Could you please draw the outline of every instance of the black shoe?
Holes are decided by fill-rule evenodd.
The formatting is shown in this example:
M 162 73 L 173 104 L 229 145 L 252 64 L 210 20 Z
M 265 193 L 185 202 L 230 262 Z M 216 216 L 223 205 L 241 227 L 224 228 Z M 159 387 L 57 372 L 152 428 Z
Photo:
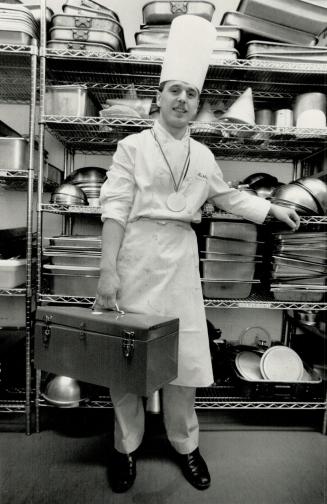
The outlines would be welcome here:
M 110 466 L 110 472 L 109 477 L 112 490 L 117 493 L 122 493 L 127 491 L 133 484 L 136 477 L 136 457 L 134 451 L 133 453 L 125 454 L 114 450 L 112 460 Z
M 200 453 L 198 448 L 192 452 L 188 454 L 184 455 L 179 454 L 179 460 L 180 466 L 184 476 L 188 480 L 191 485 L 200 490 L 207 489 L 210 485 L 211 480 L 209 472 L 206 464 L 203 458 Z

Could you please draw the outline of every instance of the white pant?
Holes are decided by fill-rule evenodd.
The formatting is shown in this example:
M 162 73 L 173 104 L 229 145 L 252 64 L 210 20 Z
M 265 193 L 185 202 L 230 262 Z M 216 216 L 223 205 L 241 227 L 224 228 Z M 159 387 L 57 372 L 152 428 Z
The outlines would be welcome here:
M 168 439 L 177 452 L 184 454 L 190 453 L 198 447 L 199 431 L 199 426 L 197 417 L 194 406 L 195 398 L 195 388 L 175 385 L 167 385 L 162 388 L 163 408 L 163 416 Z M 144 433 L 144 409 L 142 397 L 131 393 L 127 393 L 118 387 L 111 387 L 110 393 L 115 412 L 115 431 L 114 436 L 115 444 L 115 448 L 122 453 L 130 453 L 137 449 L 141 443 Z

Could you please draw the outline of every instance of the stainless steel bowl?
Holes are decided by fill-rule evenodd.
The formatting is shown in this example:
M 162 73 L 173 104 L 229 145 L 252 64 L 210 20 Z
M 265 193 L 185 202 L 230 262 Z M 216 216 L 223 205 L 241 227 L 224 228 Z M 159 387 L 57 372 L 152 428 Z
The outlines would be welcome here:
M 79 187 L 73 184 L 69 183 L 65 183 L 61 185 L 52 193 L 50 201 L 52 203 L 60 204 L 77 205 L 88 205 L 87 197 L 84 191 Z
M 70 377 L 57 375 L 51 378 L 46 384 L 45 388 L 45 392 L 42 394 L 45 399 L 52 404 L 59 407 L 78 407 L 81 401 L 86 400 L 82 396 L 81 388 L 80 384 L 77 380 Z
M 299 208 L 312 214 L 319 214 L 318 207 L 316 203 L 310 194 L 304 188 L 299 185 L 296 185 L 293 183 L 282 185 L 276 188 L 272 195 L 272 202 L 277 204 L 281 204 L 285 201 L 285 206 L 297 205 L 295 206 Z
M 303 177 L 305 178 L 300 178 L 294 181 L 293 183 L 302 187 L 306 189 L 310 194 L 315 201 L 318 207 L 318 210 L 321 210 L 322 213 L 325 214 L 327 210 L 327 184 L 319 178 L 311 177 Z
M 89 166 L 91 167 L 83 167 L 78 169 L 69 175 L 65 180 L 65 182 L 69 182 L 73 184 L 83 183 L 88 184 L 98 182 L 102 183 L 105 181 L 106 175 L 107 170 L 105 168 L 95 167 Z

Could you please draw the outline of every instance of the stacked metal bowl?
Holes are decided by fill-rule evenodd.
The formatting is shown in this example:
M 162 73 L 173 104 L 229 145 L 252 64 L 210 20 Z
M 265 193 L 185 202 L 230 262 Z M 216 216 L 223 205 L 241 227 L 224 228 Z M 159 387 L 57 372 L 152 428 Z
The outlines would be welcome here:
M 316 231 L 312 232 L 286 232 L 274 234 L 271 279 L 272 277 L 271 288 L 275 299 L 283 301 L 314 302 L 318 302 L 322 300 L 327 290 L 327 232 L 321 231 Z
M 300 178 L 288 184 L 281 185 L 276 188 L 272 195 L 272 202 L 279 205 L 295 209 L 300 215 L 325 215 L 327 210 L 327 184 L 323 181 L 314 177 L 303 177 L 305 178 Z
M 254 274 L 257 263 L 261 263 L 261 256 L 257 254 L 257 228 L 255 224 L 245 222 L 225 221 L 211 221 L 209 229 L 209 235 L 204 236 L 205 246 L 205 250 L 201 251 L 203 258 L 200 259 L 202 274 L 202 282 L 203 294 L 205 298 L 221 299 L 228 298 L 245 298 L 249 296 L 254 283 L 259 283 L 259 280 L 254 280 Z
M 88 205 L 87 197 L 84 191 L 80 188 L 71 183 L 65 182 L 55 189 L 51 196 L 50 202 L 55 204 L 74 205 Z
M 89 206 L 98 206 L 99 204 L 100 189 L 106 178 L 106 174 L 107 170 L 103 168 L 90 166 L 92 167 L 83 167 L 78 169 L 71 174 L 66 178 L 65 182 L 72 184 L 80 189 L 86 194 Z

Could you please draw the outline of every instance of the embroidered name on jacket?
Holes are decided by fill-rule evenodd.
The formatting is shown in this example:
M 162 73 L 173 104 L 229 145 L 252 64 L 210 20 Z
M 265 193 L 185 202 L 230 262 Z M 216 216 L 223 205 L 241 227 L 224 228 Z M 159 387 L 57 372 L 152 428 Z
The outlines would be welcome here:
M 197 173 L 197 177 L 207 180 L 207 175 L 205 173 L 199 172 Z

